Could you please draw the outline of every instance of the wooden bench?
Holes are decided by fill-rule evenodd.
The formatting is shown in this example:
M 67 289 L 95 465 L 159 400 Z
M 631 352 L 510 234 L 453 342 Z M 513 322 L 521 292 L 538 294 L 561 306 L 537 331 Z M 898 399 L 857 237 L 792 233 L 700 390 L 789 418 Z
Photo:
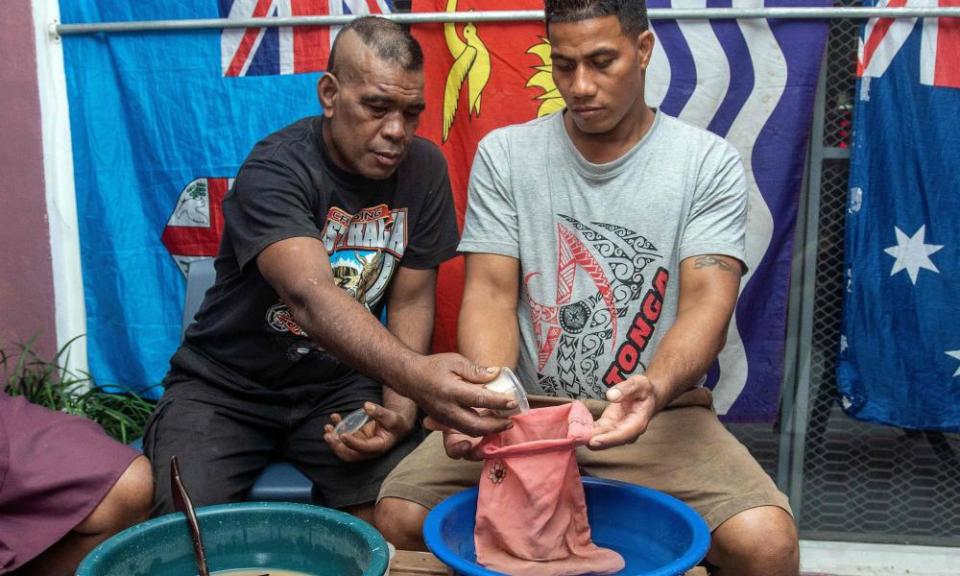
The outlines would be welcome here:
M 445 576 L 449 573 L 446 566 L 441 562 L 432 554 L 425 552 L 419 552 L 398 550 L 391 564 L 390 572 L 390 576 Z
M 430 553 L 422 552 L 405 551 L 399 550 L 391 563 L 390 576 L 446 576 L 450 573 L 445 565 Z M 698 567 L 686 573 L 686 576 L 707 576 L 705 569 Z

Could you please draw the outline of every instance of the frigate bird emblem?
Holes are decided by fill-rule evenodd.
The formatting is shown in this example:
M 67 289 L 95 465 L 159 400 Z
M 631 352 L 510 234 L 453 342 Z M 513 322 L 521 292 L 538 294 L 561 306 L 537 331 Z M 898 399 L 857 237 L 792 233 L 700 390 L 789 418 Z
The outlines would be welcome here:
M 463 40 L 459 36 L 454 22 L 444 23 L 444 35 L 447 46 L 454 61 L 448 73 L 445 85 L 443 108 L 443 120 L 442 141 L 446 142 L 458 108 L 460 95 L 465 83 L 467 87 L 468 105 L 467 115 L 480 115 L 482 93 L 490 77 L 491 67 L 489 52 L 479 35 L 477 26 L 469 21 L 463 28 Z M 456 12 L 457 0 L 447 0 L 446 12 Z

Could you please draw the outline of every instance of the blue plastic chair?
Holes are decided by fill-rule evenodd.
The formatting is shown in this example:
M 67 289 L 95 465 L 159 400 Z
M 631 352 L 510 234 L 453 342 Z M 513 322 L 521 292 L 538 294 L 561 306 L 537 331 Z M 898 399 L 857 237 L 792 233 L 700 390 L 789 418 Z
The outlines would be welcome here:
M 258 478 L 247 497 L 247 501 L 272 501 L 312 503 L 312 482 L 289 462 L 277 461 L 270 464 Z M 186 331 L 187 327 L 192 323 L 206 292 L 213 284 L 216 277 L 213 258 L 192 261 L 189 265 L 184 308 L 182 319 L 182 334 Z

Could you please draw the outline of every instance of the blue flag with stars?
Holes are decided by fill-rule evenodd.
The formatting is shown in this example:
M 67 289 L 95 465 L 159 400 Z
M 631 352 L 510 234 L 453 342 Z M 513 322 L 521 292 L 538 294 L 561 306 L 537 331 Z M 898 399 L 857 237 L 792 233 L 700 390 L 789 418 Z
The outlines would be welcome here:
M 854 140 L 845 240 L 846 286 L 837 383 L 845 412 L 855 418 L 908 428 L 960 431 L 960 189 L 960 19 L 915 18 L 911 19 L 873 19 L 864 26 L 860 46 Z

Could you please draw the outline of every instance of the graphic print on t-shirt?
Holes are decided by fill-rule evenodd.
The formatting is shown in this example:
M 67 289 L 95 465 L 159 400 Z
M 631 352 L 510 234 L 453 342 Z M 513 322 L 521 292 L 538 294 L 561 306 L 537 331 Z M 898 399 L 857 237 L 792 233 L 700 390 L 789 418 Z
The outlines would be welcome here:
M 585 224 L 569 216 L 557 214 L 557 233 L 556 294 L 545 294 L 540 285 L 542 272 L 529 272 L 523 279 L 537 346 L 537 369 L 539 385 L 547 394 L 557 396 L 603 398 L 607 387 L 646 367 L 638 358 L 653 333 L 669 275 L 664 267 L 653 267 L 664 259 L 648 239 L 636 232 L 618 225 L 594 222 Z M 625 350 L 614 357 L 610 366 L 601 365 L 601 358 L 612 356 L 612 350 L 618 345 Z M 624 343 L 616 341 L 625 321 L 630 323 Z M 626 317 L 640 305 L 634 316 Z M 651 303 L 656 303 L 654 315 Z
M 381 300 L 404 252 L 407 244 L 406 209 L 391 209 L 385 204 L 360 209 L 356 214 L 351 214 L 338 207 L 330 207 L 321 236 L 329 257 L 335 283 L 368 309 L 373 310 Z M 266 320 L 273 329 L 279 332 L 289 332 L 298 336 L 310 337 L 303 329 L 296 324 L 286 305 L 280 302 L 269 308 Z

